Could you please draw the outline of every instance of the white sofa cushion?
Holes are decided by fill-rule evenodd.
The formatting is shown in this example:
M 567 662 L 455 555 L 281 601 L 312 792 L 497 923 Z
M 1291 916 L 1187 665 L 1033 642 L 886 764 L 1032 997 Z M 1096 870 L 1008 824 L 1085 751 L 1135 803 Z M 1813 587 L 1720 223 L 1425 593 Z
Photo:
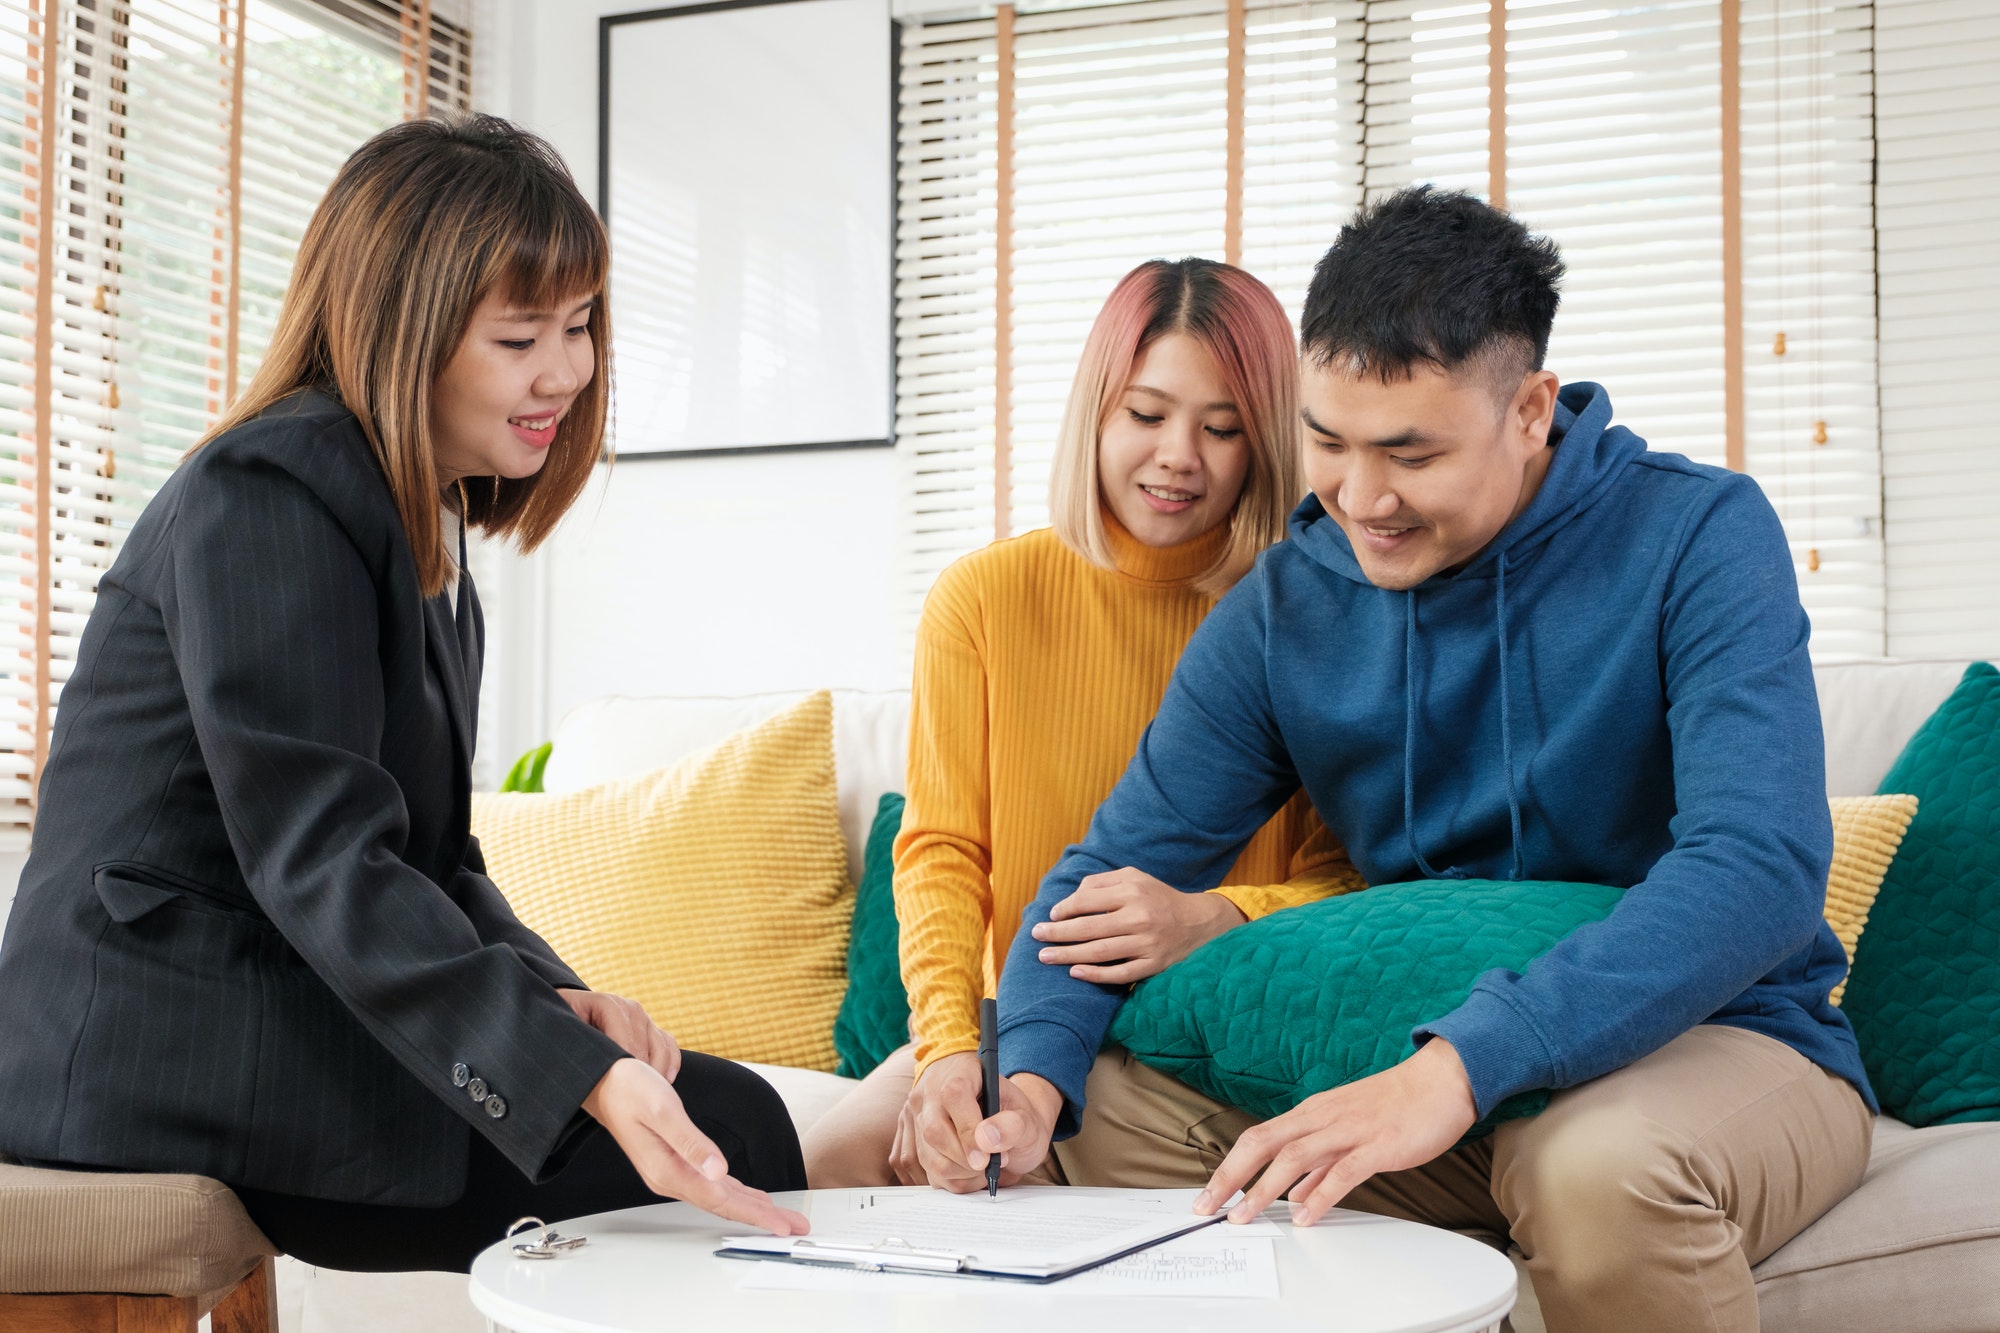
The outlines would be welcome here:
M 1887 1117 L 1878 1119 L 1870 1165 L 1859 1188 L 1755 1269 L 1762 1327 L 1768 1333 L 1808 1333 L 1837 1328 L 1895 1330 L 1899 1333 L 1983 1333 L 2000 1327 L 2000 1123 L 1976 1123 L 1915 1129 Z
M 576 706 L 559 723 L 544 777 L 544 790 L 556 795 L 668 766 L 774 714 L 806 697 L 806 691 L 731 697 L 601 697 Z M 838 806 L 852 880 L 859 882 L 865 840 L 882 794 L 903 789 L 908 743 L 909 691 L 871 692 L 834 689 L 834 740 Z
M 1911 736 L 1954 689 L 1969 663 L 1965 661 L 1919 661 L 1867 660 L 1817 666 L 1815 676 L 1826 739 L 1827 789 L 1829 797 L 1873 794 Z

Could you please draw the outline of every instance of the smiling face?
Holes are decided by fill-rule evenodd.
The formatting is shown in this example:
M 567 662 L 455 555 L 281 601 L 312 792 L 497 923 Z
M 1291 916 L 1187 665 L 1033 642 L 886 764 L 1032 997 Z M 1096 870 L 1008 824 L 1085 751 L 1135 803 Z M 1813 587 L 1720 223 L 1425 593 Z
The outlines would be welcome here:
M 1553 453 L 1547 444 L 1558 382 L 1550 371 L 1530 371 L 1503 406 L 1490 376 L 1474 364 L 1452 374 L 1424 364 L 1392 383 L 1308 361 L 1302 370 L 1301 403 L 1307 434 L 1305 469 L 1308 484 L 1347 536 L 1365 576 L 1378 587 L 1401 590 L 1471 561 L 1527 506 L 1538 489 Z
M 490 292 L 473 311 L 463 338 L 433 389 L 430 422 L 438 480 L 442 487 L 467 476 L 528 477 L 541 469 L 562 417 L 593 375 L 596 363 L 587 320 L 595 297 L 562 302 L 557 309 L 527 310 L 503 295 Z
M 1169 547 L 1190 541 L 1227 522 L 1241 492 L 1252 460 L 1242 418 L 1214 359 L 1193 337 L 1169 332 L 1142 349 L 1098 436 L 1098 485 L 1105 504 L 1128 533 L 1148 547 Z

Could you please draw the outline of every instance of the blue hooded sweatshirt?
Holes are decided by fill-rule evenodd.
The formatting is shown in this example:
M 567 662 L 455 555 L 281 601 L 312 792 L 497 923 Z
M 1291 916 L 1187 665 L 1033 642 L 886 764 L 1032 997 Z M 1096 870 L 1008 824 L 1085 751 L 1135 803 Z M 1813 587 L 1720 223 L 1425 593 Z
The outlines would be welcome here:
M 1846 970 L 1845 952 L 1821 915 L 1832 846 L 1821 725 L 1791 555 L 1774 509 L 1750 478 L 1658 452 L 1612 420 L 1606 391 L 1580 382 L 1560 391 L 1547 476 L 1530 505 L 1467 566 L 1398 592 L 1368 582 L 1343 531 L 1311 496 L 1292 515 L 1289 540 L 1270 548 L 1194 634 L 1129 768 L 1024 914 L 999 986 L 1002 1071 L 1047 1077 L 1067 1099 L 1057 1137 L 1075 1133 L 1088 1071 L 1125 989 L 1082 982 L 1039 960 L 1031 929 L 1087 875 L 1132 865 L 1190 893 L 1215 887 L 1249 839 L 1301 784 L 1370 884 L 1469 877 L 1602 883 L 1628 889 L 1606 920 L 1580 928 L 1521 972 L 1488 971 L 1460 1007 L 1417 1028 L 1413 1041 L 1444 1036 L 1459 1052 L 1482 1117 L 1515 1092 L 1571 1087 L 1628 1065 L 1704 1021 L 1764 1032 L 1853 1084 L 1874 1107 L 1851 1027 L 1827 997 Z

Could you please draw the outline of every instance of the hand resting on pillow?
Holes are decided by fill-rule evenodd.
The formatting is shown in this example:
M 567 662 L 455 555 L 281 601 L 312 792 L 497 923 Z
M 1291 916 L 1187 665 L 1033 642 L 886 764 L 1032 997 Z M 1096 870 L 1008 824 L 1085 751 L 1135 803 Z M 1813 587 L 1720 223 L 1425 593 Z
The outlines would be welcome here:
M 1077 890 L 1051 908 L 1050 921 L 1036 925 L 1032 933 L 1044 946 L 1037 954 L 1041 963 L 1068 966 L 1072 978 L 1102 984 L 1129 984 L 1157 974 L 1247 919 L 1239 908 L 1220 894 L 1183 892 L 1134 867 L 1083 877 Z

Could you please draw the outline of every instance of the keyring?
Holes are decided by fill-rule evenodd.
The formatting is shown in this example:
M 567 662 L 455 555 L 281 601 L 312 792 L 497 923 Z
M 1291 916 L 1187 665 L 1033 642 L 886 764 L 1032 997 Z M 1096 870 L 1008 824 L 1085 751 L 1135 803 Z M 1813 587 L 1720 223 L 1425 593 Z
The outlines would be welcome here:
M 589 1243 L 585 1236 L 566 1237 L 551 1228 L 540 1217 L 528 1216 L 516 1220 L 506 1231 L 503 1240 L 510 1240 L 526 1227 L 542 1227 L 540 1239 L 513 1244 L 512 1250 L 519 1257 L 538 1260 L 551 1259 Z

